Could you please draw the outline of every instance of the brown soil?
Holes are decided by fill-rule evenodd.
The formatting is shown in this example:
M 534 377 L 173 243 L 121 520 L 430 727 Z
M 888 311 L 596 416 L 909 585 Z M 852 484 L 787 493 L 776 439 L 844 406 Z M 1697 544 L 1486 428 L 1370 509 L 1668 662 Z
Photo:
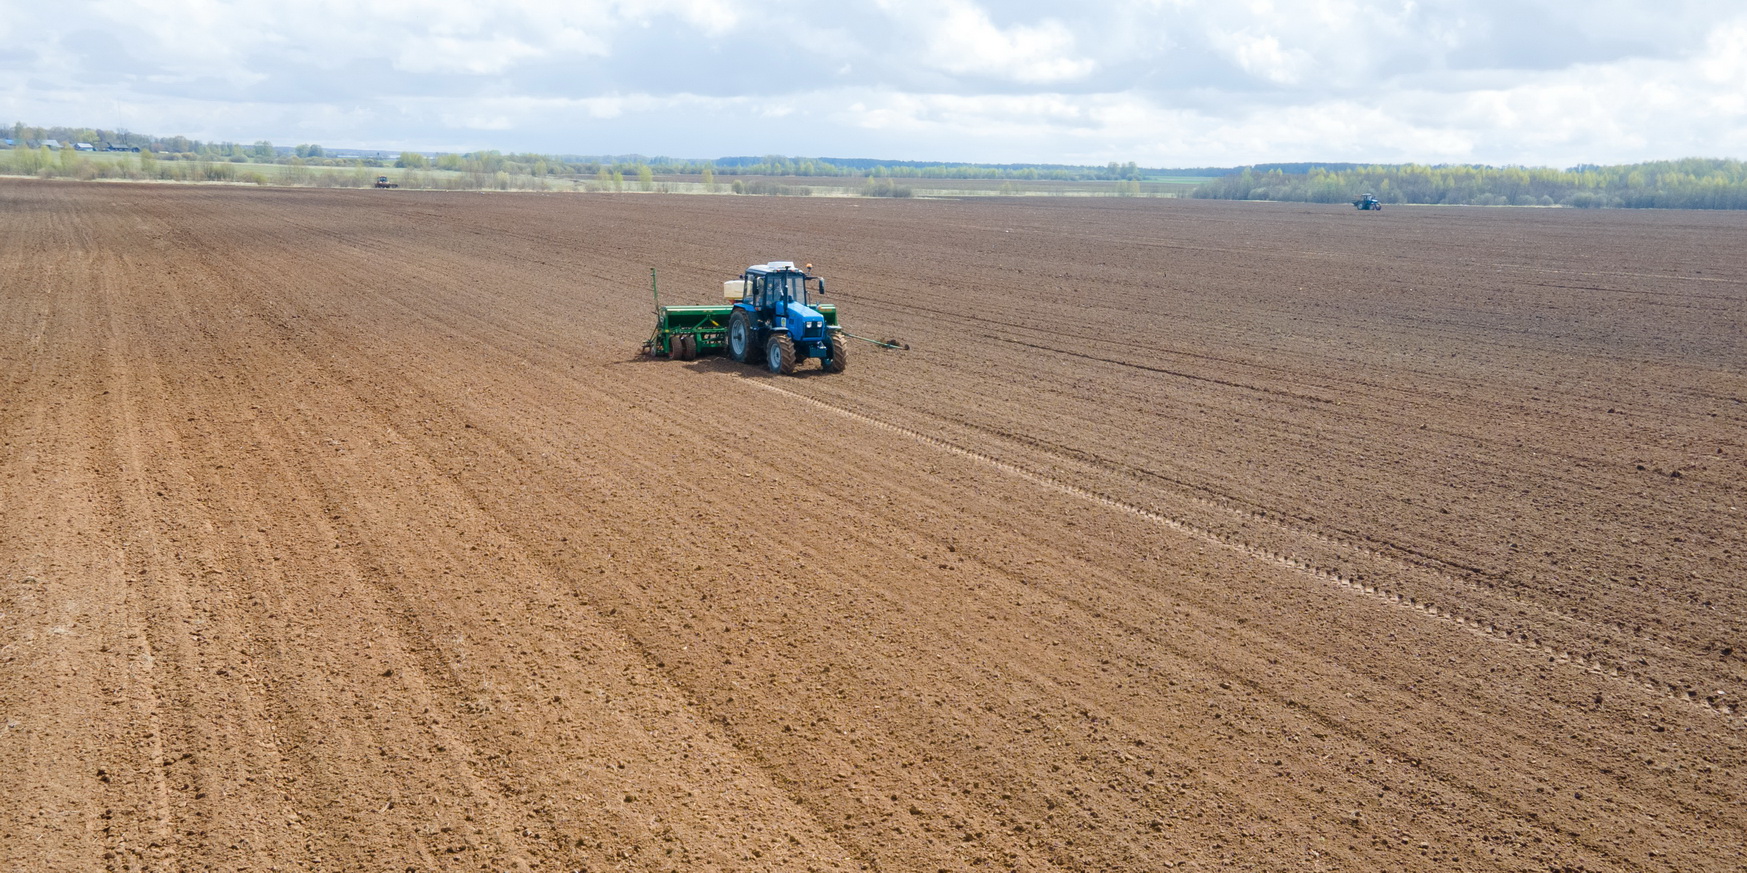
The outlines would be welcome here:
M 23 870 L 1164 870 L 1742 870 L 1747 844 L 1747 534 L 1747 255 L 1744 214 L 1322 207 L 1171 201 L 894 202 L 757 198 L 535 196 L 72 185 L 0 183 L 0 866 Z M 715 357 L 683 363 L 635 355 L 651 324 L 647 268 L 660 268 L 665 302 L 708 302 L 743 265 L 779 257 L 813 262 L 857 333 L 910 343 L 909 353 L 858 345 L 848 372 L 777 377 Z

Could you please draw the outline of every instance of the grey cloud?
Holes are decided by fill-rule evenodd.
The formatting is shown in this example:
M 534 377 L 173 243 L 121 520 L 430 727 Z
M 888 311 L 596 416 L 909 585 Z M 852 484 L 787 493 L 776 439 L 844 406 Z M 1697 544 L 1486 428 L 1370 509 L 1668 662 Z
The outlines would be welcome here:
M 135 56 L 121 35 L 107 31 L 88 28 L 71 32 L 62 37 L 58 43 L 76 60 L 78 74 L 103 77 L 149 75 L 162 69 L 155 63 Z
M 14 46 L 0 46 L 0 71 L 6 71 L 16 73 L 22 73 L 30 71 L 41 65 L 41 53 L 31 47 L 16 45 Z

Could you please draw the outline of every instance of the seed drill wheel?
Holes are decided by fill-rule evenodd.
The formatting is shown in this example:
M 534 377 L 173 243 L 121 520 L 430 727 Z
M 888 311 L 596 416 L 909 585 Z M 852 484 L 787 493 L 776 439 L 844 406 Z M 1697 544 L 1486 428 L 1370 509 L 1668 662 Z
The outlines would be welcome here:
M 827 372 L 838 373 L 843 372 L 846 367 L 847 360 L 847 349 L 848 341 L 846 337 L 839 334 L 832 337 L 829 346 L 829 356 L 822 360 L 822 366 Z
M 750 316 L 745 310 L 736 308 L 730 316 L 727 334 L 727 340 L 729 355 L 735 362 L 746 363 L 755 357 L 754 346 L 755 334 Z
M 787 334 L 777 333 L 768 340 L 766 351 L 767 366 L 772 373 L 785 375 L 794 373 L 796 365 L 796 354 L 792 340 Z
M 670 338 L 670 358 L 677 360 L 688 361 L 695 359 L 697 349 L 695 336 L 687 334 L 681 334 Z

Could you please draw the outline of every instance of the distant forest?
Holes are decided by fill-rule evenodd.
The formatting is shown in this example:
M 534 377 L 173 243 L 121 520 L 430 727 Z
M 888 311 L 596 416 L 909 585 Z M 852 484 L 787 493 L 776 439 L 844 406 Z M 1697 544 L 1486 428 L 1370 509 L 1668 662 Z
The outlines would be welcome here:
M 1495 206 L 1559 206 L 1585 208 L 1747 209 L 1747 161 L 1691 158 L 1679 160 L 1610 166 L 1584 165 L 1565 170 L 1515 167 L 1390 165 L 1379 166 L 1319 165 L 1292 172 L 1279 168 L 1250 168 L 1203 183 L 1190 195 L 1196 198 L 1334 203 L 1351 201 L 1368 192 L 1386 204 L 1433 204 Z

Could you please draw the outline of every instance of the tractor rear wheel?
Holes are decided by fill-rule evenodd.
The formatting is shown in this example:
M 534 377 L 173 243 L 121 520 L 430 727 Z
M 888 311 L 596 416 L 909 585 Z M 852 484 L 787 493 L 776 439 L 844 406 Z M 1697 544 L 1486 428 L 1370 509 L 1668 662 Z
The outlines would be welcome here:
M 846 367 L 847 360 L 847 338 L 840 334 L 832 335 L 828 348 L 829 355 L 821 361 L 824 368 L 827 372 L 838 373 L 843 372 Z
M 772 373 L 786 375 L 791 374 L 795 371 L 796 363 L 795 349 L 791 338 L 785 333 L 776 333 L 768 341 L 766 350 L 767 366 Z
M 730 357 L 736 362 L 747 363 L 754 357 L 755 337 L 751 316 L 746 310 L 735 308 L 730 316 L 727 332 L 727 344 Z

